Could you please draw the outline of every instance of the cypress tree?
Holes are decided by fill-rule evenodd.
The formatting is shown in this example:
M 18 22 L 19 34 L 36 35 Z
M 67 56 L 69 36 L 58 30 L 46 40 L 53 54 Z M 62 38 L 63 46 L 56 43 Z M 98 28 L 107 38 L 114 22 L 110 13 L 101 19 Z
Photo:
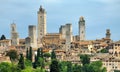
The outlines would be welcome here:
M 40 48 L 38 48 L 37 53 L 36 62 L 39 58 L 40 56 Z
M 33 64 L 33 68 L 37 68 L 37 56 L 35 54 L 35 60 L 34 58 L 35 62 Z
M 44 68 L 44 62 L 43 53 L 43 49 L 42 48 L 38 48 L 37 52 L 37 56 L 36 56 L 34 64 L 34 68 L 42 66 L 40 67 Z
M 58 61 L 55 59 L 53 60 L 52 61 L 52 62 L 50 66 L 50 72 L 60 72 L 59 65 Z
M 43 58 L 43 50 L 44 49 L 40 48 L 40 57 Z
M 26 59 L 29 59 L 29 52 L 27 47 L 26 54 Z
M 18 67 L 21 69 L 25 69 L 25 66 L 23 54 L 20 54 L 20 58 L 18 63 Z
M 30 47 L 29 52 L 29 59 L 32 63 L 32 47 Z
M 56 55 L 53 49 L 51 53 L 51 57 L 52 61 L 54 59 L 56 59 Z
M 72 72 L 72 63 L 70 62 L 68 62 L 67 67 L 67 72 Z

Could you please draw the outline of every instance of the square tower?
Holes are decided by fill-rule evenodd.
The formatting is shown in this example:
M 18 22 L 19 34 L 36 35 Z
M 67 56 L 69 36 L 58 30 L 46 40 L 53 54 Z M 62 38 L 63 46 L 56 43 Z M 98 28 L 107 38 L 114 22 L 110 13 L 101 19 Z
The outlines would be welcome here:
M 46 14 L 45 9 L 41 8 L 43 7 L 41 5 L 38 12 L 38 31 L 37 29 L 38 33 L 37 31 L 38 37 L 38 47 L 41 47 L 42 45 L 42 39 L 46 34 Z
M 78 40 L 83 41 L 85 40 L 85 22 L 84 17 L 80 17 L 79 22 L 79 37 L 80 39 Z
M 18 45 L 19 45 L 19 36 L 16 30 L 16 25 L 17 24 L 13 23 L 11 25 L 11 45 L 15 46 Z
M 36 26 L 34 25 L 29 25 L 29 32 L 30 42 L 30 46 L 33 48 L 37 48 L 37 43 L 36 30 Z

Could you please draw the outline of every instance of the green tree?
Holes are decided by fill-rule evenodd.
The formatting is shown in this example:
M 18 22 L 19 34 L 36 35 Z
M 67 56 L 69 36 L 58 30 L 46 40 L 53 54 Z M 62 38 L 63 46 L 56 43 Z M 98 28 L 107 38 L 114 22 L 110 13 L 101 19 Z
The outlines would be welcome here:
M 43 58 L 43 49 L 42 48 L 38 48 L 37 53 L 37 60 L 39 57 Z
M 20 72 L 34 72 L 32 67 L 27 67 Z
M 44 57 L 48 58 L 51 57 L 50 53 L 44 53 Z
M 120 72 L 120 70 L 114 70 L 114 72 Z
M 36 55 L 35 54 L 35 62 L 33 64 L 33 68 L 35 68 L 39 67 L 44 68 L 45 64 L 44 62 L 44 58 L 39 57 L 38 60 Z
M 14 49 L 12 49 L 8 51 L 6 55 L 9 56 L 9 57 L 11 61 L 12 62 L 18 59 L 18 55 L 16 50 Z
M 108 53 L 108 50 L 105 48 L 104 48 L 99 52 L 104 53 Z
M 38 60 L 36 55 L 35 54 L 35 59 L 33 60 L 35 60 L 33 64 L 33 68 L 37 68 L 37 62 Z
M 40 57 L 39 58 L 36 64 L 37 64 L 37 68 L 38 67 L 44 68 L 44 59 Z
M 16 64 L 15 62 L 14 64 L 12 63 L 11 71 L 14 72 L 21 72 L 21 68 L 20 70 Z
M 0 39 L 1 40 L 5 40 L 6 39 L 5 35 L 2 35 Z
M 40 48 L 38 48 L 37 53 L 37 57 L 35 54 L 35 62 L 33 64 L 33 68 L 37 68 L 39 65 L 40 52 Z
M 50 72 L 60 72 L 58 61 L 55 59 L 53 59 L 51 64 L 50 67 Z
M 32 47 L 30 47 L 29 52 L 29 59 L 32 63 Z
M 73 72 L 81 72 L 81 66 L 76 64 L 73 66 Z
M 67 72 L 72 72 L 72 63 L 70 62 L 68 62 L 67 67 Z
M 68 65 L 67 67 L 68 63 L 69 62 L 63 61 L 61 62 L 59 62 L 59 66 L 60 72 L 67 72 L 67 71 Z
M 80 55 L 80 59 L 83 65 L 91 63 L 90 62 L 90 60 L 89 56 L 85 54 L 86 55 Z
M 104 67 L 102 67 L 102 62 L 100 61 L 96 61 L 89 64 L 86 64 L 82 67 L 81 72 L 107 72 L 106 68 Z
M 18 64 L 18 68 L 23 69 L 25 69 L 25 66 L 23 54 L 20 54 L 20 58 Z
M 21 72 L 17 67 L 15 64 L 6 62 L 1 62 L 0 65 L 0 72 Z
M 40 48 L 38 48 L 37 53 L 36 62 L 39 58 L 40 56 Z
M 25 62 L 25 67 L 32 67 L 32 62 L 30 60 L 26 59 Z
M 92 72 L 94 70 L 90 69 L 89 64 L 86 64 L 82 66 L 81 71 L 82 72 Z
M 40 48 L 40 56 L 42 59 L 44 55 L 43 54 L 43 48 Z
M 52 56 L 49 54 L 51 53 L 44 53 L 44 58 L 46 63 L 47 61 L 47 59 Z
M 26 54 L 26 59 L 29 59 L 29 52 L 27 47 Z
M 90 72 L 106 72 L 106 69 L 102 67 L 102 61 L 97 61 L 90 63 L 89 68 L 89 70 L 93 70 Z
M 11 68 L 11 64 L 6 62 L 2 62 L 1 64 L 0 62 L 0 72 L 12 72 Z
M 59 72 L 67 72 L 67 66 L 65 66 L 62 71 Z
M 56 55 L 54 50 L 52 50 L 51 55 L 51 59 L 53 59 L 51 60 L 56 59 Z
M 33 71 L 34 72 L 46 72 L 46 70 L 40 67 L 36 67 L 38 68 Z
M 33 68 L 36 68 L 42 66 L 40 67 L 44 68 L 44 63 L 43 52 L 42 48 L 38 48 L 37 53 L 37 57 L 35 54 L 35 61 L 33 65 Z

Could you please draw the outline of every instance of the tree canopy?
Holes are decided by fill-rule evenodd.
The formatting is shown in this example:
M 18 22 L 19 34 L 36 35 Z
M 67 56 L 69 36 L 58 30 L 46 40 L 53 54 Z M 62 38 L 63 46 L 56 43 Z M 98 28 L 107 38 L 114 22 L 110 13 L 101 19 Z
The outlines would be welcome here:
M 11 61 L 16 61 L 14 60 L 18 59 L 18 54 L 16 50 L 14 49 L 12 49 L 8 51 L 6 55 L 9 56 L 9 57 Z
M 52 50 L 51 55 L 51 59 L 53 59 L 51 60 L 56 59 L 56 55 L 54 50 Z
M 104 48 L 99 52 L 104 53 L 108 53 L 108 50 L 105 48 Z
M 25 69 L 25 66 L 23 54 L 20 54 L 20 58 L 18 63 L 18 67 L 21 69 Z
M 90 60 L 89 56 L 85 54 L 86 55 L 80 55 L 80 59 L 83 65 L 91 63 L 90 62 Z
M 5 35 L 2 35 L 0 39 L 1 40 L 5 40 L 6 39 Z
M 53 60 L 52 61 L 52 62 L 50 66 L 50 72 L 60 72 L 59 67 L 59 65 L 57 64 L 59 64 L 57 60 L 55 59 Z

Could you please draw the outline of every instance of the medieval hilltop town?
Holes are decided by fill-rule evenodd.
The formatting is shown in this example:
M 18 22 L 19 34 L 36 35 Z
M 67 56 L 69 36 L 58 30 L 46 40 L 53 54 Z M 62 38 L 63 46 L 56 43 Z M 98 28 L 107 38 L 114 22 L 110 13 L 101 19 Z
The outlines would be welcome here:
M 17 27 L 15 23 L 12 23 L 10 27 L 11 29 L 11 39 L 0 40 L 0 62 L 8 61 L 8 62 L 10 61 L 9 57 L 5 56 L 5 52 L 11 49 L 16 49 L 19 53 L 23 53 L 24 57 L 26 54 L 26 49 L 30 47 L 32 47 L 33 51 L 33 54 L 35 54 L 38 48 L 42 48 L 44 52 L 49 52 L 49 53 L 54 49 L 56 56 L 59 61 L 69 61 L 73 63 L 80 63 L 80 59 L 79 54 L 84 54 L 93 55 L 90 57 L 90 61 L 92 62 L 100 60 L 103 64 L 103 67 L 106 67 L 107 71 L 108 72 L 112 72 L 115 70 L 120 70 L 120 41 L 114 42 L 115 41 L 111 40 L 111 36 L 110 29 L 106 29 L 105 33 L 105 37 L 101 38 L 103 39 L 90 40 L 86 40 L 86 26 L 84 17 L 81 16 L 78 20 L 78 35 L 74 36 L 73 37 L 72 30 L 72 24 L 69 24 L 61 25 L 59 29 L 59 33 L 47 33 L 46 22 L 46 15 L 47 15 L 45 10 L 41 5 L 37 13 L 38 17 L 38 23 L 35 27 L 35 25 L 29 25 L 28 28 L 28 37 L 27 37 L 24 39 L 19 38 L 19 34 L 17 31 Z M 101 49 L 102 51 L 104 49 L 108 51 L 107 53 L 101 53 Z

